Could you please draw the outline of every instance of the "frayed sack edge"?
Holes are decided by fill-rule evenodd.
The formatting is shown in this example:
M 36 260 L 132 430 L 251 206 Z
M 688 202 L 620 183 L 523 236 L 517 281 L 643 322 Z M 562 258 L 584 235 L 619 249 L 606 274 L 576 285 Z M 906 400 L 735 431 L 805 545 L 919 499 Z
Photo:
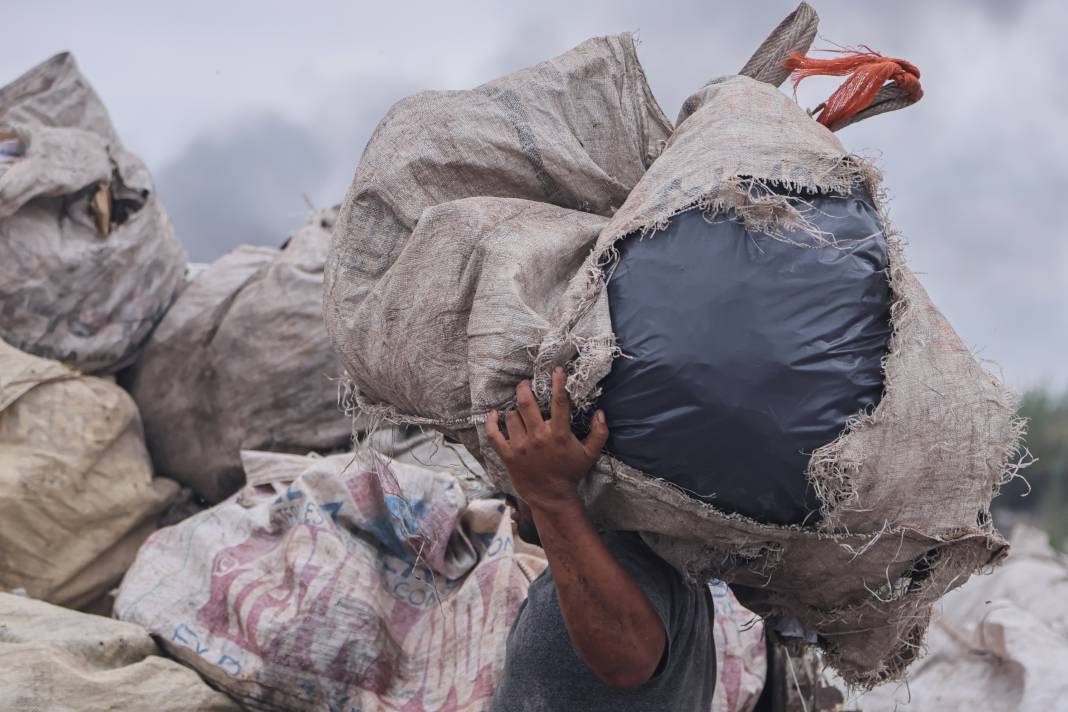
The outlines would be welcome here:
M 887 352 L 882 358 L 881 369 L 884 379 L 883 395 L 875 409 L 863 411 L 850 418 L 842 432 L 835 440 L 814 450 L 811 456 L 806 474 L 821 503 L 819 528 L 826 531 L 849 532 L 841 520 L 843 513 L 856 510 L 859 505 L 859 494 L 856 487 L 856 478 L 861 464 L 847 461 L 842 454 L 851 435 L 883 422 L 885 410 L 881 407 L 895 387 L 888 375 L 887 363 L 903 350 L 902 334 L 907 331 L 912 309 L 904 286 L 907 263 L 904 252 L 906 242 L 893 227 L 885 208 L 885 197 L 873 190 L 872 196 L 884 227 L 889 257 L 887 277 L 893 298 L 890 307 L 891 336 Z M 996 469 L 998 474 L 992 483 L 991 499 L 997 496 L 1003 486 L 1014 479 L 1024 477 L 1019 473 L 1035 461 L 1024 444 L 1028 420 L 1014 414 L 1009 421 L 1009 444 L 1001 454 Z M 1015 413 L 1019 406 L 1020 395 L 995 379 L 1006 409 Z M 996 535 L 990 511 L 982 511 L 980 532 Z
M 989 571 L 1004 559 L 1010 546 L 996 531 L 976 529 L 933 536 L 905 527 L 886 524 L 877 532 L 825 532 L 812 527 L 769 525 L 739 515 L 724 513 L 710 504 L 693 499 L 671 483 L 652 477 L 606 455 L 582 489 L 593 518 L 609 528 L 638 528 L 637 521 L 661 522 L 664 532 L 643 532 L 643 537 L 654 550 L 695 583 L 713 577 L 732 582 L 743 569 L 752 580 L 745 585 L 758 596 L 754 600 L 738 589 L 738 598 L 760 616 L 794 615 L 817 633 L 825 662 L 837 671 L 850 686 L 861 691 L 905 676 L 908 666 L 921 655 L 933 604 L 950 590 L 964 583 L 972 574 Z M 856 565 L 858 576 L 877 568 L 881 570 L 888 550 L 915 550 L 920 552 L 905 571 L 872 587 L 864 585 L 864 597 L 833 609 L 818 609 L 784 593 L 765 601 L 760 594 L 771 582 L 781 562 L 795 552 L 803 556 L 825 546 L 840 547 Z M 860 632 L 895 641 L 887 646 L 876 643 L 878 664 L 865 665 L 838 645 L 839 637 Z M 698 528 L 722 530 L 716 540 L 686 541 L 667 531 L 692 528 L 696 539 L 701 539 Z M 622 515 L 617 497 L 632 503 L 628 515 Z
M 559 328 L 545 335 L 534 361 L 532 387 L 539 401 L 548 402 L 552 368 L 564 364 L 568 371 L 567 389 L 576 408 L 580 410 L 591 407 L 601 394 L 598 383 L 609 372 L 612 359 L 623 355 L 609 326 L 606 333 L 593 336 L 576 334 L 576 326 L 602 297 L 609 278 L 619 258 L 618 242 L 634 235 L 645 238 L 665 229 L 676 215 L 694 209 L 700 209 L 707 219 L 738 219 L 748 231 L 763 233 L 788 244 L 801 245 L 789 237 L 790 233 L 800 232 L 814 239 L 816 245 L 833 245 L 833 236 L 822 231 L 809 219 L 804 208 L 799 209 L 797 199 L 774 192 L 776 187 L 795 192 L 848 194 L 856 185 L 865 185 L 874 198 L 881 184 L 881 175 L 873 165 L 853 155 L 826 162 L 818 171 L 791 172 L 780 169 L 780 179 L 737 175 L 718 181 L 712 189 L 696 197 L 682 194 L 651 216 L 639 215 L 618 225 L 614 220 L 601 236 L 580 270 L 586 281 L 577 303 Z M 811 176 L 805 180 L 783 177 L 798 174 Z
M 643 495 L 664 502 L 672 501 L 678 514 L 722 523 L 728 531 L 735 528 L 748 529 L 749 571 L 769 578 L 786 551 L 775 539 L 830 539 L 861 558 L 884 536 L 915 536 L 930 542 L 931 548 L 920 560 L 937 559 L 937 576 L 929 569 L 922 581 L 908 573 L 899 578 L 908 585 L 887 584 L 888 592 L 870 591 L 871 597 L 835 611 L 808 611 L 838 628 L 866 610 L 875 612 L 886 621 L 881 627 L 894 629 L 897 648 L 875 668 L 857 668 L 837 649 L 832 636 L 821 636 L 820 645 L 828 662 L 850 685 L 866 689 L 904 676 L 908 666 L 921 654 L 933 603 L 974 574 L 998 565 L 1008 552 L 1008 543 L 995 531 L 989 512 L 975 529 L 932 537 L 887 523 L 879 532 L 857 533 L 835 528 L 838 515 L 859 500 L 850 466 L 839 459 L 845 437 L 881 419 L 879 406 L 852 418 L 838 438 L 813 452 L 807 475 L 822 503 L 820 528 L 769 525 L 717 510 L 715 506 L 694 500 L 668 482 L 637 471 L 606 455 L 596 471 L 619 484 L 639 485 Z M 722 182 L 702 197 L 668 209 L 639 226 L 623 225 L 600 240 L 583 265 L 587 287 L 565 325 L 545 338 L 534 362 L 534 390 L 540 401 L 548 399 L 552 367 L 565 364 L 568 371 L 568 390 L 577 408 L 590 408 L 600 395 L 598 383 L 610 370 L 612 359 L 623 355 L 611 332 L 599 337 L 580 336 L 572 331 L 602 296 L 619 256 L 618 242 L 637 233 L 641 238 L 666 228 L 673 216 L 697 208 L 708 218 L 739 219 L 746 228 L 798 246 L 787 235 L 795 230 L 814 238 L 816 245 L 833 245 L 833 237 L 819 231 L 796 206 L 796 201 L 772 191 L 772 185 L 794 192 L 847 193 L 860 184 L 866 187 L 883 221 L 889 252 L 888 279 L 894 299 L 891 308 L 891 342 L 882 366 L 899 347 L 898 332 L 910 313 L 900 285 L 906 265 L 903 239 L 894 231 L 886 213 L 881 174 L 872 164 L 856 156 L 844 156 L 817 181 L 779 181 L 739 175 Z M 1017 416 L 1011 420 L 1011 442 L 1001 456 L 991 493 L 992 497 L 1030 463 L 1023 442 L 1027 421 Z M 672 561 L 693 579 L 711 575 L 710 558 L 697 567 L 696 557 L 687 562 Z M 1019 397 L 1001 385 L 1009 406 L 1015 409 Z M 657 549 L 657 536 L 646 538 Z M 725 558 L 738 552 L 721 552 Z

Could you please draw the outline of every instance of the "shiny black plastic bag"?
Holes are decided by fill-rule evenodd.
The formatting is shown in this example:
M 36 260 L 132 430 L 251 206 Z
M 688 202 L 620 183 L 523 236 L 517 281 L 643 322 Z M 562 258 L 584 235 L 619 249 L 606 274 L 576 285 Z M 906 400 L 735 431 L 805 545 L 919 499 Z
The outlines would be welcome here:
M 851 195 L 793 195 L 809 220 L 837 243 L 829 246 L 800 230 L 776 237 L 746 231 L 740 221 L 723 217 L 707 219 L 698 208 L 674 217 L 667 228 L 642 238 L 633 236 L 621 242 L 620 258 L 607 286 L 613 328 L 623 352 L 602 384 L 601 403 L 611 430 L 608 451 L 627 464 L 667 480 L 724 511 L 775 524 L 814 523 L 820 505 L 804 474 L 811 452 L 840 435 L 849 417 L 877 405 L 883 390 L 882 363 L 890 337 L 887 245 L 881 222 L 865 191 L 859 188 Z

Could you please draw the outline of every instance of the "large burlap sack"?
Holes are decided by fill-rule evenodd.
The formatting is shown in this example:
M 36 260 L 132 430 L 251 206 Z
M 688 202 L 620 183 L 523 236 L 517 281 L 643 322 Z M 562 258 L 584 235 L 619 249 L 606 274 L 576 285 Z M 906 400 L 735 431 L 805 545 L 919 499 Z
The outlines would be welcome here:
M 563 287 L 575 275 L 610 215 L 620 207 L 670 133 L 670 124 L 651 96 L 629 35 L 590 40 L 566 55 L 468 91 L 424 92 L 396 104 L 379 124 L 359 164 L 356 178 L 340 211 L 325 275 L 325 323 L 347 370 L 358 386 L 361 403 L 384 403 L 413 422 L 451 423 L 458 432 L 471 427 L 471 418 L 504 401 L 517 381 L 530 373 L 531 352 L 564 314 Z
M 335 212 L 327 209 L 314 216 L 306 226 L 291 236 L 282 249 L 243 246 L 223 257 L 194 277 L 153 333 L 130 376 L 128 386 L 141 411 L 149 450 L 158 471 L 191 487 L 210 502 L 218 502 L 241 487 L 243 476 L 239 452 L 245 448 L 302 453 L 343 449 L 349 444 L 352 424 L 339 409 L 336 377 L 341 373 L 320 316 L 322 272 Z
M 24 588 L 32 597 L 71 607 L 87 606 L 116 586 L 144 540 L 155 529 L 158 518 L 178 492 L 178 484 L 165 479 L 154 479 L 135 404 L 121 388 L 106 379 L 84 376 L 68 366 L 27 354 L 0 341 L 0 588 Z
M 80 613 L 24 597 L 0 593 L 0 709 L 23 712 L 81 712 L 89 710 L 116 712 L 189 712 L 239 712 L 241 708 L 223 693 L 213 690 L 192 671 L 178 663 L 160 656 L 157 645 L 146 631 L 138 626 L 94 615 Z
M 147 167 L 123 147 L 98 96 L 79 71 L 72 56 L 65 53 L 51 58 L 0 90 L 0 132 L 13 132 L 22 155 L 0 165 L 0 292 L 0 337 L 21 349 L 43 357 L 70 363 L 87 372 L 113 372 L 130 362 L 179 289 L 185 267 L 184 252 L 157 197 Z
M 500 500 L 468 501 L 459 483 L 449 472 L 396 462 L 363 447 L 360 452 L 323 458 L 244 451 L 248 483 L 239 495 L 174 527 L 159 530 L 143 547 L 121 587 L 114 611 L 120 619 L 144 625 L 175 656 L 253 710 L 485 710 L 503 665 L 506 638 L 530 582 L 546 565 L 540 550 L 513 538 L 508 511 Z
M 746 67 L 765 82 L 741 75 L 710 82 L 686 101 L 674 130 L 655 106 L 628 35 L 590 40 L 564 55 L 466 92 L 434 92 L 415 95 L 392 108 L 369 142 L 339 216 L 326 269 L 325 320 L 363 413 L 439 428 L 462 440 L 502 488 L 509 488 L 507 473 L 486 445 L 481 425 L 489 410 L 509 405 L 517 380 L 532 376 L 536 395 L 547 405 L 551 368 L 566 365 L 570 397 L 582 408 L 592 403 L 620 348 L 612 331 L 605 286 L 620 239 L 661 229 L 675 214 L 699 206 L 715 219 L 737 220 L 751 230 L 779 236 L 790 230 L 814 231 L 804 213 L 770 188 L 844 194 L 863 186 L 881 208 L 880 174 L 775 87 L 788 75 L 780 66 L 790 48 L 804 52 L 815 33 L 815 14 L 804 3 L 779 29 Z M 605 527 L 640 531 L 659 554 L 694 578 L 716 577 L 731 582 L 741 601 L 759 614 L 791 613 L 816 632 L 829 660 L 854 684 L 869 685 L 900 674 L 920 649 L 933 600 L 1002 556 L 1007 546 L 990 521 L 989 502 L 1012 467 L 1021 425 L 1014 417 L 1014 399 L 961 342 L 905 263 L 901 240 L 888 231 L 893 336 L 884 366 L 884 395 L 875 411 L 857 414 L 839 438 L 815 451 L 806 472 L 821 501 L 821 522 L 806 528 L 764 525 L 693 499 L 657 478 L 604 455 L 581 488 L 590 512 Z

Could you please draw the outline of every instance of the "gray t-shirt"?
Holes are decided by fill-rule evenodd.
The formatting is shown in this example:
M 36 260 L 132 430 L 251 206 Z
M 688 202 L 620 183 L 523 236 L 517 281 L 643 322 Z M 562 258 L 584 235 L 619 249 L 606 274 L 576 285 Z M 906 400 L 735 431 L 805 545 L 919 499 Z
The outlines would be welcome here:
M 707 587 L 689 585 L 679 573 L 652 552 L 635 532 L 608 532 L 602 537 L 608 549 L 642 589 L 663 623 L 667 641 L 666 654 L 653 678 L 634 690 L 615 689 L 602 683 L 573 648 L 563 618 L 550 569 L 532 583 L 525 601 L 508 637 L 505 667 L 491 706 L 492 712 L 597 711 L 625 712 L 636 711 L 706 712 L 710 709 L 715 680 L 715 654 L 712 629 L 713 608 Z

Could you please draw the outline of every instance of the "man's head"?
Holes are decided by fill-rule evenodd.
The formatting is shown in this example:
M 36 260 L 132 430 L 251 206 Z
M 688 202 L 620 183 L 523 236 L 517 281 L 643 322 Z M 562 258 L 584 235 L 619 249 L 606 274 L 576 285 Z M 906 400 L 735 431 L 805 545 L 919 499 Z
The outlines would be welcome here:
M 511 509 L 511 517 L 516 526 L 516 534 L 524 541 L 539 546 L 541 545 L 541 541 L 530 507 L 522 500 L 511 495 L 506 495 L 505 497 Z

